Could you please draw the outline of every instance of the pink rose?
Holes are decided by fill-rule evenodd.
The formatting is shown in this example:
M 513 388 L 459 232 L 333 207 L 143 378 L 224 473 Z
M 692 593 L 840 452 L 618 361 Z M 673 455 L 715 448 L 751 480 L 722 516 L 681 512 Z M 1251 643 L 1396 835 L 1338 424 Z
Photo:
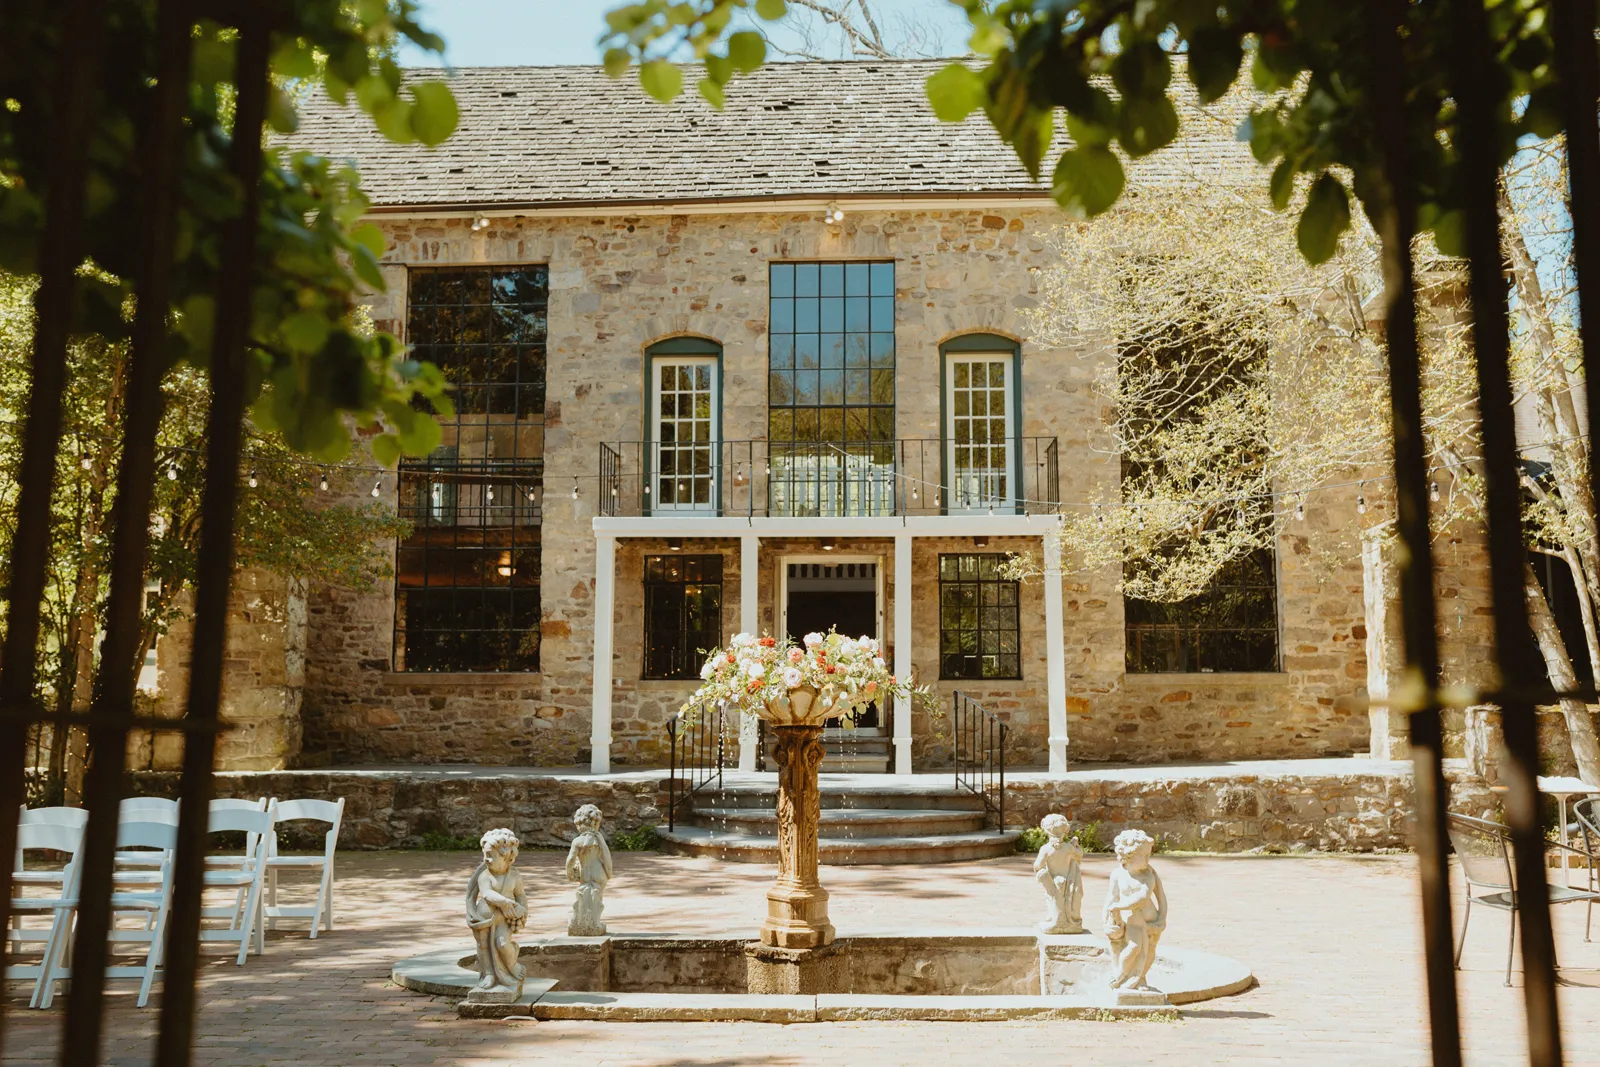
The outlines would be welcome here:
M 802 661 L 804 653 L 799 647 L 791 647 L 788 651 L 788 659 L 790 663 L 798 664 Z

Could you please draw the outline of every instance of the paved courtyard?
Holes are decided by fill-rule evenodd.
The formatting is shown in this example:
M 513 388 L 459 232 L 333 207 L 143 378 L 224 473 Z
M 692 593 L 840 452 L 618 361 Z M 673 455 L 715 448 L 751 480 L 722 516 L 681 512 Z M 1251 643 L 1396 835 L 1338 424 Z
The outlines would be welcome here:
M 1429 1063 L 1413 858 L 1409 856 L 1156 857 L 1173 907 L 1169 942 L 1233 955 L 1253 965 L 1259 988 L 1181 1012 L 1177 1022 L 821 1023 L 807 1024 L 460 1021 L 447 1003 L 399 990 L 386 982 L 394 958 L 467 941 L 461 918 L 463 885 L 477 857 L 471 853 L 379 852 L 341 855 L 335 932 L 314 941 L 282 929 L 269 937 L 266 955 L 238 968 L 217 958 L 203 970 L 196 1064 L 211 1067 L 379 1065 L 469 1067 L 556 1061 L 624 1065 L 1043 1063 L 1200 1065 L 1328 1064 L 1393 1066 Z M 976 863 L 935 867 L 824 868 L 841 934 L 869 928 L 1018 926 L 1036 919 L 1043 902 L 1024 855 Z M 772 868 L 647 854 L 618 854 L 606 915 L 614 931 L 755 931 Z M 1526 1063 L 1520 988 L 1503 988 L 1506 916 L 1479 910 L 1465 956 L 1461 992 L 1467 1060 L 1473 1065 Z M 1600 1066 L 1600 941 L 1584 943 L 1581 905 L 1555 913 L 1565 980 L 1560 996 L 1568 1064 Z M 21 984 L 9 987 L 5 1064 L 52 1064 L 65 998 L 50 1012 L 29 1012 Z M 149 1063 L 157 1011 L 134 1008 L 131 982 L 118 982 L 108 1010 L 107 1063 L 129 1067 Z M 531 935 L 563 933 L 571 894 L 562 874 L 562 852 L 524 852 L 521 865 L 530 882 Z M 1096 927 L 1110 859 L 1094 855 L 1086 862 L 1086 918 Z

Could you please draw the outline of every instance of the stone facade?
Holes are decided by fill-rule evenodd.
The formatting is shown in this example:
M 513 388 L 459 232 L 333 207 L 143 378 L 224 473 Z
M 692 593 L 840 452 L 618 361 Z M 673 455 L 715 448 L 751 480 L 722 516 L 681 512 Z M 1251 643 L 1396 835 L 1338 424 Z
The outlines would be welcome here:
M 1042 209 L 857 211 L 831 226 L 809 212 L 506 218 L 474 234 L 466 219 L 388 221 L 387 291 L 373 301 L 376 324 L 404 336 L 407 266 L 544 263 L 550 267 L 543 555 L 541 672 L 527 676 L 393 672 L 394 589 L 361 593 L 319 588 L 310 597 L 304 760 L 312 763 L 493 761 L 552 767 L 589 761 L 595 543 L 596 459 L 600 443 L 638 440 L 646 390 L 645 346 L 667 337 L 696 334 L 723 345 L 722 438 L 765 437 L 767 265 L 774 260 L 893 259 L 896 265 L 897 425 L 902 437 L 938 436 L 940 342 L 969 331 L 1019 339 L 1025 395 L 1019 432 L 1058 439 L 1063 501 L 1112 499 L 1118 470 L 1106 449 L 1108 412 L 1090 384 L 1109 356 L 1088 340 L 1078 350 L 1048 351 L 1030 345 L 1020 312 L 1033 304 L 1031 269 L 1045 262 L 1045 234 L 1060 216 Z M 1123 615 L 1116 573 L 1084 573 L 1067 558 L 1064 582 L 1069 759 L 1134 761 L 1315 756 L 1366 750 L 1363 588 L 1353 491 L 1333 490 L 1311 499 L 1305 521 L 1284 532 L 1279 553 L 1282 671 L 1262 674 L 1128 675 L 1123 671 Z M 640 680 L 640 560 L 663 543 L 623 539 L 617 551 L 612 760 L 620 766 L 660 764 L 665 740 L 661 727 L 693 686 Z M 1043 765 L 1047 725 L 1042 595 L 1037 578 L 1023 589 L 1023 679 L 964 687 L 1008 722 L 1014 763 Z M 959 685 L 937 679 L 937 554 L 977 550 L 969 537 L 914 540 L 913 655 L 919 679 L 932 683 L 943 707 Z M 775 578 L 782 554 L 818 551 L 816 540 L 764 540 L 761 546 L 760 628 L 777 630 Z M 694 538 L 683 550 L 724 555 L 723 628 L 740 628 L 738 540 Z M 881 558 L 885 577 L 882 636 L 893 636 L 892 542 L 840 539 L 837 554 L 864 553 Z M 938 765 L 948 750 L 938 718 L 919 711 L 914 722 L 916 765 Z M 1037 540 L 997 538 L 985 551 L 1036 550 Z

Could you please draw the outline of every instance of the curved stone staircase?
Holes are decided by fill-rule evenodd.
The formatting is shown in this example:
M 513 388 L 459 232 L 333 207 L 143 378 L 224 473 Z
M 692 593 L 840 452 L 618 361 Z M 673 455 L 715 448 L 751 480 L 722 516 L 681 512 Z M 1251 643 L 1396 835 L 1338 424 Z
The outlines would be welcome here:
M 990 830 L 982 798 L 955 788 L 929 790 L 925 785 L 912 791 L 885 774 L 882 784 L 863 784 L 862 775 L 831 781 L 823 774 L 820 785 L 822 807 L 818 859 L 828 865 L 913 864 L 968 861 L 1012 853 L 1020 832 Z M 740 862 L 776 863 L 776 780 L 770 785 L 743 784 L 699 792 L 680 808 L 675 830 L 658 830 L 666 850 L 686 855 L 709 856 Z

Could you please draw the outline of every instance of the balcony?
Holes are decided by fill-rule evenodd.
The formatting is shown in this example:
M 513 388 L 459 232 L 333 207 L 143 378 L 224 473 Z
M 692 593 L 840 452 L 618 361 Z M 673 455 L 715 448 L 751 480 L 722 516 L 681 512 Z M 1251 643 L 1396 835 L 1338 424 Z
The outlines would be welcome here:
M 1052 514 L 1060 509 L 1058 447 L 1055 437 L 1020 437 L 982 443 L 948 442 L 937 439 L 906 439 L 856 444 L 738 440 L 670 443 L 637 441 L 599 444 L 599 514 L 609 517 L 672 516 L 823 518 L 1005 514 L 1016 515 Z

